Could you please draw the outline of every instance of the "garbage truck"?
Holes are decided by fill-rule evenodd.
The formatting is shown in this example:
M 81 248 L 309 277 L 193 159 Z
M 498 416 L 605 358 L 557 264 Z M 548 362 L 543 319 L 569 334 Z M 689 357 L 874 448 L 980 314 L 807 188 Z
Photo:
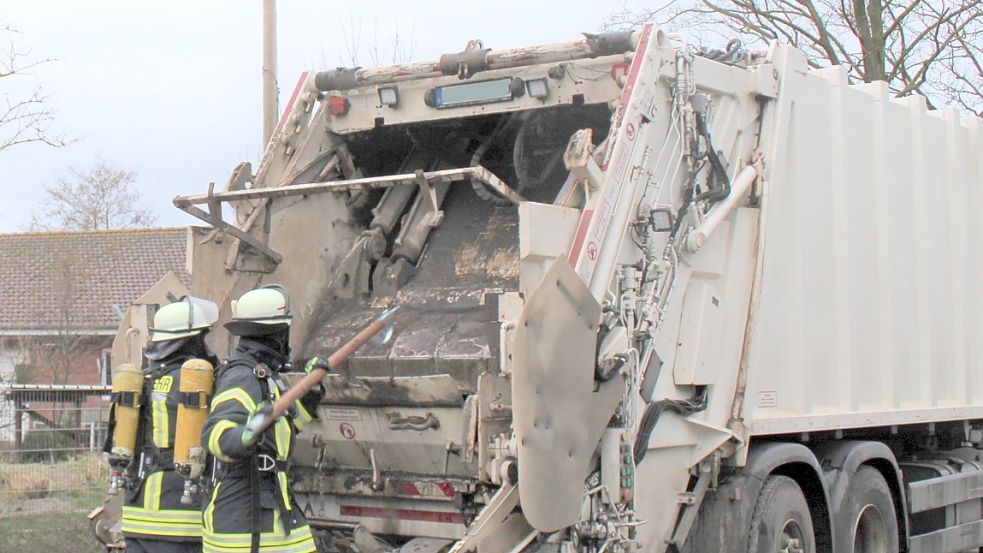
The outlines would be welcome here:
M 568 42 L 495 51 L 476 40 L 435 60 L 372 68 L 343 68 L 302 74 L 257 167 L 237 165 L 223 187 L 175 198 L 174 205 L 205 222 L 189 238 L 190 291 L 173 277 L 130 309 L 114 349 L 114 363 L 138 362 L 148 316 L 163 299 L 186 292 L 218 302 L 227 321 L 230 300 L 259 285 L 277 282 L 290 291 L 295 313 L 290 339 L 297 357 L 331 353 L 386 309 L 397 306 L 391 339 L 370 341 L 322 381 L 326 391 L 316 419 L 299 436 L 289 482 L 324 551 L 505 552 L 961 552 L 983 547 L 983 219 L 983 120 L 948 109 L 930 110 L 921 96 L 894 97 L 886 82 L 852 83 L 843 67 L 813 68 L 802 52 L 778 42 L 759 52 L 699 49 L 651 25 L 629 32 L 593 34 Z M 229 337 L 217 325 L 210 337 L 217 352 L 229 352 Z

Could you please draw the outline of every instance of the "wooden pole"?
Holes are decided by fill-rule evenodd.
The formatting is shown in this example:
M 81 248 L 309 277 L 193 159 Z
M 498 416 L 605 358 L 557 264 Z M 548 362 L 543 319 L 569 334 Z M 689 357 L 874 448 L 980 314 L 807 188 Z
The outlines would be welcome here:
M 353 338 L 332 354 L 328 359 L 326 368 L 316 368 L 286 391 L 281 396 L 273 405 L 270 423 L 285 412 L 293 402 L 301 397 L 321 381 L 328 372 L 336 369 L 356 350 L 373 336 L 388 326 L 388 321 L 398 308 L 392 308 L 387 310 L 378 318 L 362 330 Z
M 261 151 L 265 149 L 276 127 L 278 114 L 277 87 L 276 77 L 277 71 L 276 0 L 263 0 L 263 61 L 262 65 L 263 83 L 263 142 Z

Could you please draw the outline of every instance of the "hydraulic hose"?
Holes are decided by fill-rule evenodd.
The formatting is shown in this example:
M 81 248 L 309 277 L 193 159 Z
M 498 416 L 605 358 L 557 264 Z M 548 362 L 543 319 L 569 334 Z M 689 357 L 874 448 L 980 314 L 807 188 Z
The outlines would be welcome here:
M 707 144 L 707 153 L 712 169 L 712 174 L 709 180 L 712 183 L 719 184 L 719 186 L 715 186 L 697 196 L 694 201 L 701 201 L 706 200 L 715 202 L 727 197 L 730 192 L 731 184 L 725 167 L 717 152 L 714 148 L 706 124 L 705 114 L 700 113 L 696 113 L 696 124 L 698 133 L 703 136 Z
M 647 453 L 649 438 L 660 417 L 667 411 L 672 411 L 684 417 L 706 409 L 708 400 L 706 387 L 701 387 L 695 395 L 690 400 L 681 400 L 665 399 L 648 404 L 642 417 L 633 447 L 634 462 L 636 466 L 642 461 Z

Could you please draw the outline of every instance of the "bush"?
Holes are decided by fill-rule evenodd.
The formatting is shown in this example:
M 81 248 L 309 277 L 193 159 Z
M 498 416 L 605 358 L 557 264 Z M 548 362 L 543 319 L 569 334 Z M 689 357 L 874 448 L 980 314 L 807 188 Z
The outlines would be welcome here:
M 22 451 L 20 458 L 22 462 L 51 462 L 67 460 L 77 455 L 75 440 L 72 432 L 46 429 L 28 430 L 24 435 L 21 447 Z
M 36 376 L 37 370 L 32 364 L 16 364 L 14 368 L 15 383 L 20 384 L 31 384 L 36 383 Z

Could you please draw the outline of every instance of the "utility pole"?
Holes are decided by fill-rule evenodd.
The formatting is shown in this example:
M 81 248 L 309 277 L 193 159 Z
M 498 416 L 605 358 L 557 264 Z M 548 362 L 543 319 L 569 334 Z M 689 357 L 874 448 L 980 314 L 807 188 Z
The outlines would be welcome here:
M 277 73 L 276 66 L 277 59 L 276 46 L 276 0 L 263 0 L 263 134 L 263 143 L 261 151 L 266 148 L 277 124 L 278 114 L 277 84 L 276 77 Z

